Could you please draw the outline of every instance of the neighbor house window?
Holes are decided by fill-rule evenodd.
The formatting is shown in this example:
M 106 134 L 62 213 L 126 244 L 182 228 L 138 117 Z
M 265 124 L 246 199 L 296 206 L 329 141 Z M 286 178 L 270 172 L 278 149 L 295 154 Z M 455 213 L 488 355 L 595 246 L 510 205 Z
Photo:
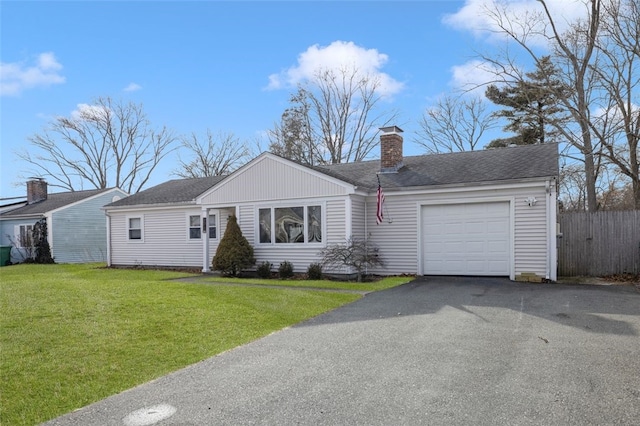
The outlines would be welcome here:
M 16 225 L 15 230 L 15 237 L 16 239 L 15 243 L 17 248 L 33 247 L 33 224 L 22 224 L 20 225 Z
M 323 226 L 322 207 L 318 205 L 313 206 L 303 206 L 285 207 L 263 208 L 258 210 L 259 224 L 260 243 L 292 244 L 307 243 L 322 243 L 322 230 Z
M 128 236 L 129 240 L 142 240 L 142 218 L 138 217 L 132 217 L 128 219 Z
M 202 226 L 201 221 L 201 215 L 189 215 L 189 239 L 200 239 Z M 214 215 L 208 215 L 207 226 L 209 234 L 209 239 L 214 239 L 217 237 L 216 216 Z

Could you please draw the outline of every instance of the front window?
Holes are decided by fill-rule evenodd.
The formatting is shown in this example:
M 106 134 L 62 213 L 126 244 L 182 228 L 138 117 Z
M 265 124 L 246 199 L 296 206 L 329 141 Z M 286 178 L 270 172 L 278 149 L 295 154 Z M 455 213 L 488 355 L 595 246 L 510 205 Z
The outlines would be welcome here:
M 322 215 L 321 206 L 310 206 L 306 208 L 308 217 L 307 222 L 307 230 L 308 242 L 322 242 Z
M 129 240 L 142 240 L 142 220 L 140 217 L 128 218 L 128 232 Z
M 271 243 L 271 231 L 272 227 L 271 218 L 271 209 L 269 208 L 267 209 L 259 209 L 259 227 L 260 243 Z
M 259 222 L 258 226 L 260 235 L 259 239 L 260 243 L 292 244 L 307 243 L 322 243 L 322 206 L 296 206 L 294 207 L 285 207 L 263 208 L 258 211 Z
M 275 243 L 304 243 L 304 222 L 303 207 L 291 207 L 287 208 L 274 208 L 275 224 Z
M 16 246 L 19 248 L 24 248 L 33 247 L 33 224 L 24 224 L 22 225 L 18 225 L 16 231 Z
M 190 216 L 189 217 L 189 238 L 192 239 L 200 239 L 201 235 L 200 215 L 192 215 Z
M 202 227 L 201 222 L 201 215 L 189 215 L 189 239 L 201 239 L 201 231 Z M 207 226 L 209 234 L 209 239 L 214 239 L 217 237 L 216 216 L 214 215 L 209 215 L 207 221 Z

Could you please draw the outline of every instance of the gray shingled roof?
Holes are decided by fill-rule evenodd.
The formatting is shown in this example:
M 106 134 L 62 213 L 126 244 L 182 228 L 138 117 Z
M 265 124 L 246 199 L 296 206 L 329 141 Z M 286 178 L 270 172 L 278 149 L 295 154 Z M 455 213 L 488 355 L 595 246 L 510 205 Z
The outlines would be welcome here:
M 381 185 L 387 189 L 472 183 L 493 182 L 509 180 L 558 176 L 558 144 L 541 144 L 476 151 L 404 157 L 403 166 L 397 173 L 385 173 L 377 174 L 380 168 L 380 160 L 313 167 L 315 169 L 364 189 L 374 190 L 377 186 L 377 176 L 380 176 Z
M 453 184 L 491 182 L 541 177 L 552 177 L 558 175 L 558 144 L 544 144 L 446 154 L 414 156 L 405 157 L 403 167 L 396 173 L 384 173 L 379 175 L 382 186 L 386 189 L 394 189 Z M 119 207 L 143 205 L 191 203 L 199 196 L 225 178 L 225 176 L 172 180 L 109 204 L 108 207 Z M 376 190 L 380 160 L 351 163 L 309 167 L 325 174 L 357 186 L 363 190 Z
M 31 204 L 0 214 L 1 217 L 5 218 L 22 216 L 27 215 L 36 215 L 43 214 L 74 203 L 91 197 L 98 194 L 109 191 L 114 188 L 110 188 L 106 189 L 100 189 L 79 191 L 55 193 L 48 194 L 47 199 L 42 201 Z
M 226 176 L 216 176 L 212 177 L 171 180 L 109 204 L 108 207 L 117 207 L 141 205 L 158 204 L 189 203 L 222 180 Z

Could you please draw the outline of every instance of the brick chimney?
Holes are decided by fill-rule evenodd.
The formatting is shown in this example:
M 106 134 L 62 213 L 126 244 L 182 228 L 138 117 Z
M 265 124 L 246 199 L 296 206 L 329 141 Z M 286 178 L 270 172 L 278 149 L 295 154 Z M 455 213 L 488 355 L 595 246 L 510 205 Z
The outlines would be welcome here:
M 44 179 L 40 178 L 33 178 L 27 182 L 27 204 L 31 204 L 46 200 L 48 195 L 47 183 Z
M 382 133 L 380 137 L 381 157 L 381 173 L 396 173 L 403 165 L 403 138 L 402 136 L 403 130 L 396 126 L 381 127 L 380 129 Z

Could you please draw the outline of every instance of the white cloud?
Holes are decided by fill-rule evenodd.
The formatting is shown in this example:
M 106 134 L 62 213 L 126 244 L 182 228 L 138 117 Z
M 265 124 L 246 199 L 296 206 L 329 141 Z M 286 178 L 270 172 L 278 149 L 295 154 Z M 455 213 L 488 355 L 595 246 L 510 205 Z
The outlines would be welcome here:
M 352 42 L 335 41 L 328 46 L 313 45 L 298 56 L 297 65 L 289 68 L 277 74 L 270 75 L 267 89 L 273 90 L 294 87 L 299 83 L 314 79 L 315 74 L 321 70 L 340 70 L 345 68 L 357 70 L 360 74 L 375 78 L 380 82 L 378 93 L 383 96 L 391 96 L 402 90 L 403 84 L 397 81 L 380 69 L 388 62 L 388 56 L 379 52 L 375 49 L 366 49 L 356 45 Z
M 483 96 L 487 85 L 495 81 L 498 71 L 489 63 L 478 60 L 472 60 L 460 65 L 456 65 L 451 68 L 452 76 L 450 83 L 456 90 L 465 91 L 472 94 Z
M 7 63 L 0 63 L 0 96 L 18 96 L 25 90 L 40 87 L 46 87 L 55 84 L 62 84 L 67 80 L 59 72 L 63 67 L 56 59 L 54 54 L 49 52 L 39 54 L 34 63 L 30 65 L 23 62 Z
M 89 121 L 95 121 L 106 118 L 110 112 L 105 106 L 97 105 L 91 105 L 82 103 L 77 105 L 77 109 L 71 112 L 71 118 L 78 121 L 84 120 Z
M 466 0 L 465 5 L 455 13 L 444 16 L 443 23 L 461 31 L 468 31 L 480 38 L 484 38 L 489 41 L 497 42 L 504 41 L 505 37 L 498 23 L 498 17 L 515 31 L 519 31 L 535 22 L 536 16 L 544 11 L 542 4 L 536 0 Z M 569 24 L 587 16 L 588 9 L 583 2 L 562 0 L 547 0 L 546 3 L 560 32 L 562 32 L 568 28 Z M 547 40 L 541 36 L 533 36 L 529 33 L 529 42 L 539 46 L 546 46 Z M 536 30 L 543 30 L 539 25 Z
M 141 86 L 136 83 L 131 82 L 133 83 L 131 83 L 122 90 L 126 92 L 131 92 L 141 90 L 142 88 L 142 86 Z

